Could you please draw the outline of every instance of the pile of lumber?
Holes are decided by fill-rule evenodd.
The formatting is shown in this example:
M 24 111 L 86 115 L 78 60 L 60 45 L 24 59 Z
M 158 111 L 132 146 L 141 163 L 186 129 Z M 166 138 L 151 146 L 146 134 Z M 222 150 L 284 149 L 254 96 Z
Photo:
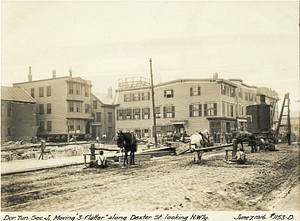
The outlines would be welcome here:
M 179 144 L 175 150 L 176 155 L 179 155 L 184 153 L 190 150 L 190 148 L 189 144 L 181 144 L 180 146 Z

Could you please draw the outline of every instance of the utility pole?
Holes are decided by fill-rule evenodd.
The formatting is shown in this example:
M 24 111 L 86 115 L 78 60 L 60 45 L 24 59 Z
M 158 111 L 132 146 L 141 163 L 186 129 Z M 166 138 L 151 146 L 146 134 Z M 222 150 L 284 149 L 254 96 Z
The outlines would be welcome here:
M 156 121 L 155 106 L 154 96 L 153 81 L 152 66 L 152 61 L 151 57 L 149 61 L 150 63 L 150 67 L 151 79 L 151 83 L 152 99 L 153 115 L 154 130 L 155 144 L 156 149 L 157 147 L 157 140 L 156 125 Z

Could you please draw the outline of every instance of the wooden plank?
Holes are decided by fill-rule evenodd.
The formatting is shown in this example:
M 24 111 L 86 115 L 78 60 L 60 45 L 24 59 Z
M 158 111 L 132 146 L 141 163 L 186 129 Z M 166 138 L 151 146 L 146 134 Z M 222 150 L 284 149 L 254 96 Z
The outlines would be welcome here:
M 224 145 L 216 146 L 201 148 L 195 148 L 196 151 L 200 151 L 209 150 L 217 149 L 227 147 L 233 146 L 233 144 L 226 144 Z

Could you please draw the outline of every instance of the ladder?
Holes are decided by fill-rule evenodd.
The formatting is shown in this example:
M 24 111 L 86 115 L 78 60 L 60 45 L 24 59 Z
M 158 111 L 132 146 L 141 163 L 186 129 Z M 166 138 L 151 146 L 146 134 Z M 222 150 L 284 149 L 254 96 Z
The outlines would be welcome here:
M 286 93 L 284 97 L 284 98 L 281 111 L 277 128 L 276 135 L 277 136 L 278 136 L 280 128 L 281 127 L 286 127 L 286 132 L 290 137 L 291 133 L 291 129 L 290 116 L 290 109 L 289 105 L 290 105 L 289 93 Z M 281 124 L 282 122 L 283 116 L 286 120 L 286 124 Z M 283 115 L 285 107 L 287 109 L 286 112 L 286 114 L 284 114 Z

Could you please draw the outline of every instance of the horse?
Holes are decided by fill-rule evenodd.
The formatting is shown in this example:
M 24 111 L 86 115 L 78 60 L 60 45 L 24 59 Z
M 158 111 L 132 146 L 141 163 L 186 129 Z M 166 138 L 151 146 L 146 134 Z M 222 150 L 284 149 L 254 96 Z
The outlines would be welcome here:
M 196 148 L 200 148 L 202 145 L 203 140 L 203 136 L 201 135 L 196 131 L 196 133 L 191 136 L 190 139 L 190 146 L 193 151 L 194 159 L 194 163 L 198 163 L 199 164 L 201 159 L 202 153 L 201 151 L 197 150 L 196 149 Z
M 134 154 L 137 150 L 137 142 L 133 133 L 127 132 L 123 133 L 122 131 L 117 133 L 117 146 L 120 148 L 124 148 L 125 153 L 123 165 L 125 168 L 125 163 L 126 161 L 128 165 L 128 152 L 130 152 L 130 165 L 134 165 Z

